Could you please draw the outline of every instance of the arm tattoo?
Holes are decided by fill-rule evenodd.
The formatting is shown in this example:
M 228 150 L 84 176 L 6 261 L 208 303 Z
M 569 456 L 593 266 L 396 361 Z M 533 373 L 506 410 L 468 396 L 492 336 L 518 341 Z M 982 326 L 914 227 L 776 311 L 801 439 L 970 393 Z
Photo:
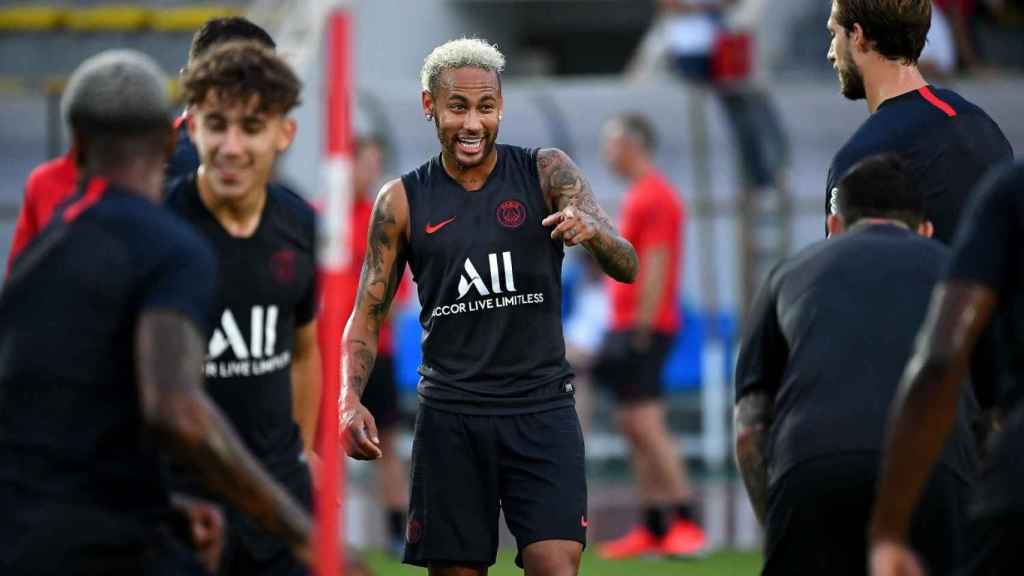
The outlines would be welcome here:
M 565 153 L 557 149 L 544 149 L 539 152 L 537 161 L 541 187 L 547 197 L 553 200 L 557 211 L 572 206 L 593 220 L 598 229 L 598 234 L 592 239 L 583 243 L 586 248 L 595 258 L 605 273 L 619 281 L 631 281 L 636 275 L 638 268 L 638 260 L 635 251 L 630 243 L 621 237 L 607 215 L 597 202 L 595 196 L 582 172 Z
M 764 392 L 753 392 L 742 397 L 736 405 L 735 414 L 736 453 L 737 463 L 757 519 L 763 524 L 765 519 L 767 500 L 767 462 L 765 453 L 767 434 L 772 419 L 770 397 Z
M 351 365 L 348 382 L 351 390 L 360 398 L 364 391 L 375 362 L 376 352 L 376 346 L 371 346 L 364 340 L 354 339 L 349 341 L 348 346 L 348 352 L 351 357 L 350 361 Z
M 350 327 L 357 324 L 364 329 L 348 337 L 344 344 L 343 375 L 347 389 L 361 397 L 373 368 L 377 350 L 377 340 L 381 326 L 386 319 L 404 271 L 405 260 L 400 248 L 403 233 L 395 215 L 394 199 L 390 193 L 385 192 L 380 195 L 375 205 L 368 234 L 367 250 L 362 269 Z

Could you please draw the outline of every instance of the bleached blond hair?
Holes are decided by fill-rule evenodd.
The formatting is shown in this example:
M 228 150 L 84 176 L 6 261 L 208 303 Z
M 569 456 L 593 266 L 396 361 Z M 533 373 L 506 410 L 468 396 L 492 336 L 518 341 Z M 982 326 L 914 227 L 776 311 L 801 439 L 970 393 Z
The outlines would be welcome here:
M 437 47 L 426 57 L 421 72 L 421 83 L 423 90 L 433 92 L 436 87 L 437 81 L 443 71 L 456 68 L 473 67 L 495 72 L 500 78 L 505 66 L 505 57 L 498 49 L 496 45 L 491 44 L 485 40 L 477 38 L 461 38 L 449 41 Z

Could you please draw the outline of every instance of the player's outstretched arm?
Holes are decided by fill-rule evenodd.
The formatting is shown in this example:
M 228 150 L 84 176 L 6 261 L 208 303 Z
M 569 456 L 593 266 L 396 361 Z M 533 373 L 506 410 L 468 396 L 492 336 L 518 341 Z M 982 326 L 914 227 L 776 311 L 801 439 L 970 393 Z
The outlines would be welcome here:
M 538 151 L 537 163 L 541 187 L 556 212 L 543 219 L 544 226 L 554 226 L 551 236 L 555 240 L 562 239 L 567 246 L 582 244 L 595 258 L 605 273 L 611 277 L 622 282 L 631 282 L 635 279 L 639 266 L 637 255 L 632 245 L 620 235 L 608 216 L 598 204 L 586 178 L 569 156 L 559 149 L 548 148 Z
M 928 316 L 922 328 L 915 353 L 908 363 L 890 411 L 890 419 L 882 463 L 880 483 L 870 533 L 872 545 L 905 542 L 912 515 L 922 488 L 954 424 L 963 382 L 968 373 L 971 355 L 978 337 L 988 323 L 997 301 L 994 291 L 979 285 L 960 282 L 953 282 L 938 286 L 933 295 Z
M 404 271 L 406 249 L 409 236 L 409 208 L 405 190 L 401 180 L 396 179 L 384 185 L 378 195 L 372 212 L 367 242 L 367 248 L 356 296 L 355 306 L 347 323 L 342 340 L 342 358 L 340 422 L 339 430 L 348 455 L 357 459 L 375 459 L 381 456 L 375 421 L 360 401 L 375 363 L 379 335 L 382 323 L 386 320 Z
M 206 395 L 202 388 L 205 351 L 203 339 L 191 321 L 175 311 L 149 311 L 143 313 L 137 325 L 135 348 L 137 377 L 141 407 L 144 420 L 176 457 L 196 470 L 207 485 L 251 517 L 262 527 L 286 541 L 298 557 L 308 562 L 310 558 L 310 518 L 297 502 L 258 464 L 220 412 Z

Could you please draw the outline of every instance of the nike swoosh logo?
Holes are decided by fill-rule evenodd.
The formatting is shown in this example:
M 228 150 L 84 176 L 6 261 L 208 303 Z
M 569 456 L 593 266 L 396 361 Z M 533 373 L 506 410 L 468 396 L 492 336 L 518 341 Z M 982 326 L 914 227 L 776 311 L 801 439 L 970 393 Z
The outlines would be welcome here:
M 430 235 L 435 233 L 448 224 L 455 220 L 455 217 L 452 217 L 437 224 L 432 226 L 429 222 L 426 225 L 425 230 L 426 234 Z

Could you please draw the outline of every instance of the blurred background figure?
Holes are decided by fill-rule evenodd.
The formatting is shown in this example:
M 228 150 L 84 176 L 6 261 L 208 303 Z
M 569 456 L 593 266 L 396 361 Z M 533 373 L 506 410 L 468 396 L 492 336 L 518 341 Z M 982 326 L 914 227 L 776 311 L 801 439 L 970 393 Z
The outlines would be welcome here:
M 617 422 L 629 445 L 631 467 L 643 506 L 643 522 L 618 540 L 604 544 L 599 552 L 604 558 L 615 559 L 654 554 L 692 556 L 703 552 L 706 542 L 703 531 L 695 521 L 694 494 L 683 463 L 667 428 L 662 400 L 663 388 L 661 374 L 681 321 L 677 302 L 678 282 L 682 261 L 685 208 L 677 192 L 655 166 L 651 157 L 657 143 L 653 127 L 644 116 L 630 112 L 610 120 L 603 129 L 604 158 L 613 172 L 629 184 L 622 209 L 620 229 L 637 251 L 640 267 L 636 283 L 628 284 L 608 280 L 612 314 L 610 328 L 600 349 L 596 372 L 597 379 L 615 393 Z
M 563 307 L 565 311 L 563 332 L 566 346 L 566 358 L 575 371 L 576 407 L 584 433 L 589 431 L 591 418 L 594 408 L 593 372 L 600 345 L 608 326 L 609 318 L 609 302 L 605 283 L 599 266 L 588 253 L 570 252 L 563 267 Z
M 382 325 L 379 339 L 377 360 L 363 396 L 363 402 L 374 417 L 378 428 L 382 458 L 373 463 L 375 479 L 375 495 L 385 513 L 388 552 L 399 559 L 404 549 L 405 529 L 405 517 L 408 504 L 408 487 L 407 472 L 397 449 L 398 436 L 401 414 L 395 372 L 395 347 L 392 317 Z M 382 178 L 385 164 L 385 145 L 378 135 L 357 136 L 353 170 L 352 245 L 352 273 L 357 278 L 367 250 L 367 232 L 373 207 Z M 402 279 L 393 306 L 397 309 L 401 307 L 408 293 L 408 282 Z
M 659 0 L 660 15 L 666 37 L 669 66 L 682 80 L 702 86 L 711 86 L 725 107 L 740 156 L 740 163 L 748 192 L 778 187 L 788 159 L 787 142 L 780 119 L 768 93 L 753 81 L 754 53 L 754 39 L 751 31 L 760 10 L 760 0 Z
M 927 41 L 918 63 L 922 73 L 933 80 L 944 79 L 956 73 L 958 48 L 956 39 L 949 18 L 936 1 L 931 14 L 931 22 L 927 37 Z
M 764 74 L 759 71 L 756 41 L 764 0 L 659 0 L 657 14 L 646 34 L 648 40 L 641 45 L 641 51 L 663 52 L 661 60 L 671 76 L 687 84 L 686 120 L 693 143 L 691 158 L 694 163 L 695 195 L 706 201 L 712 177 L 707 171 L 707 145 L 709 126 L 707 93 L 711 93 L 722 106 L 735 150 L 736 169 L 739 175 L 736 193 L 741 221 L 739 242 L 743 261 L 740 280 L 744 293 L 750 293 L 774 262 L 789 250 L 790 238 L 789 139 Z

